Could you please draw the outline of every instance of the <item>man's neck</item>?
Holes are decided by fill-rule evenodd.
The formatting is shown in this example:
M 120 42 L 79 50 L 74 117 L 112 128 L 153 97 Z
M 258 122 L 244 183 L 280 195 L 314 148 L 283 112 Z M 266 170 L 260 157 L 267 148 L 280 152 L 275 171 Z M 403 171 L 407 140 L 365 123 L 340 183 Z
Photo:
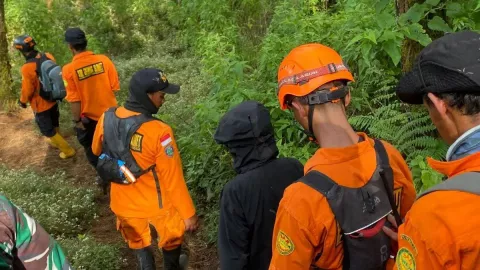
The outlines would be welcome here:
M 75 56 L 84 52 L 86 52 L 86 50 L 76 51 L 74 50 L 73 52 L 74 56 Z
M 356 144 L 359 140 L 359 136 L 353 129 L 344 115 L 336 118 L 335 122 L 325 121 L 317 121 L 314 125 L 314 133 L 317 140 L 321 148 L 338 148 L 347 147 Z

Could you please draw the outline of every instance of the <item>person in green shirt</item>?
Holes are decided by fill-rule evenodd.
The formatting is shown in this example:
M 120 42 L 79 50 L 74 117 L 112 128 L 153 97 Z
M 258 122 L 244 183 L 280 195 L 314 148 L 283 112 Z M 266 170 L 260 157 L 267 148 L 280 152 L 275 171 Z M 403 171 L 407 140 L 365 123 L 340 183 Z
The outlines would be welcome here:
M 0 195 L 0 269 L 16 269 L 35 270 L 39 269 L 52 270 L 70 270 L 72 268 L 58 243 L 32 218 L 24 212 L 3 195 Z

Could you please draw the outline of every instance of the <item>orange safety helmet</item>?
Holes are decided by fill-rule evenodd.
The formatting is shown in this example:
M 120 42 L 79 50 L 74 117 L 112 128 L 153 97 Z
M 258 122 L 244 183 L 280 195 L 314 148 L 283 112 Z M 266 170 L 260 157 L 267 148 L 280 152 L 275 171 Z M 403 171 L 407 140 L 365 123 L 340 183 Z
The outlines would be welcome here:
M 334 50 L 329 47 L 316 43 L 311 43 L 296 47 L 284 58 L 279 67 L 278 72 L 278 90 L 277 94 L 282 111 L 288 108 L 285 103 L 285 97 L 288 95 L 299 96 L 305 96 L 313 92 L 323 85 L 330 82 L 338 80 L 354 81 L 353 77 L 348 68 L 344 63 L 340 55 Z

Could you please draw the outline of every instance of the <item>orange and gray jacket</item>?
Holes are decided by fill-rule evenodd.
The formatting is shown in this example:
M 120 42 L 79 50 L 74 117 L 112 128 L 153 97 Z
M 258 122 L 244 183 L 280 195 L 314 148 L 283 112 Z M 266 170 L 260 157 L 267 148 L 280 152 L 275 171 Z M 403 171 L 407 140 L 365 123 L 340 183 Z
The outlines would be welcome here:
M 40 80 L 38 79 L 37 68 L 36 62 L 30 60 L 36 58 L 40 58 L 40 53 L 37 54 L 34 58 L 28 59 L 26 63 L 22 66 L 21 70 L 22 78 L 22 86 L 20 98 L 20 102 L 25 103 L 30 103 L 31 108 L 35 113 L 39 113 L 47 110 L 53 107 L 57 103 L 43 99 L 40 95 Z M 56 60 L 51 54 L 47 53 L 45 55 L 50 59 L 54 61 Z

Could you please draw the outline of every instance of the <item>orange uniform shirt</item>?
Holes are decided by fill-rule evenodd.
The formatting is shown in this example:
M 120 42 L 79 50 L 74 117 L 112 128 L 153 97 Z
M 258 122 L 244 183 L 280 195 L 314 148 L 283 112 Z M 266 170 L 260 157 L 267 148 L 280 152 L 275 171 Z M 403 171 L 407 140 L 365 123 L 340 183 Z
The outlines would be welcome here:
M 161 197 L 157 192 L 156 182 L 151 171 L 139 177 L 135 183 L 127 185 L 111 183 L 111 200 L 110 205 L 112 210 L 117 216 L 126 217 L 143 218 L 154 217 L 163 214 L 174 206 L 184 220 L 192 217 L 195 213 L 195 209 L 184 179 L 180 155 L 175 141 L 173 135 L 172 129 L 166 124 L 160 121 L 151 121 L 143 124 L 132 138 L 130 148 L 133 155 L 139 166 L 144 169 L 156 164 L 155 169 L 158 175 Z M 92 150 L 95 155 L 99 155 L 102 153 L 103 129 L 103 123 L 104 115 L 102 115 L 97 125 L 92 146 Z M 119 107 L 116 112 L 116 116 L 124 118 L 140 114 L 129 110 L 123 107 Z M 169 151 L 169 146 L 173 146 L 173 153 Z M 161 209 L 159 200 L 161 200 L 162 207 Z M 170 137 L 171 141 L 165 139 Z
M 480 218 L 479 214 L 480 204 L 480 196 L 460 191 L 439 191 L 428 194 L 416 201 L 412 208 L 405 218 L 405 222 L 400 226 L 398 231 L 399 249 L 396 260 L 396 269 L 404 270 L 417 269 L 421 270 L 426 269 L 430 270 L 441 269 L 449 270 L 472 269 L 480 269 Z M 443 162 L 430 159 L 428 161 L 431 167 L 450 178 L 461 173 L 476 171 L 480 171 L 480 152 L 458 160 L 447 162 Z
M 326 199 L 321 193 L 302 183 L 294 183 L 286 189 L 279 206 L 273 235 L 272 258 L 269 270 L 281 270 L 309 269 L 312 264 L 322 269 L 342 269 L 343 253 L 343 246 L 340 228 Z M 377 166 L 374 145 L 374 141 L 365 134 L 359 133 L 365 140 L 354 145 L 343 148 L 320 148 L 306 164 L 304 170 L 306 174 L 312 170 L 320 171 L 339 184 L 347 187 L 356 188 L 363 186 L 370 180 Z M 412 205 L 416 196 L 410 171 L 400 153 L 390 144 L 383 142 L 389 157 L 389 161 L 393 171 L 394 179 L 394 195 L 399 212 L 403 218 Z M 284 245 L 277 249 L 277 239 L 290 243 L 286 251 Z
M 40 96 L 40 81 L 36 72 L 37 67 L 35 62 L 30 62 L 23 65 L 21 69 L 22 79 L 22 87 L 21 91 L 20 100 L 23 103 L 29 103 L 34 113 L 39 113 L 45 111 L 53 107 L 57 102 L 48 101 L 44 99 Z M 49 53 L 45 53 L 48 58 L 55 61 L 54 57 Z M 39 53 L 36 58 L 40 58 L 40 53 Z
M 104 55 L 97 55 L 90 51 L 86 51 L 74 56 L 72 62 L 63 67 L 62 72 L 65 83 L 67 93 L 66 100 L 70 102 L 81 102 L 81 113 L 93 120 L 97 121 L 106 110 L 111 107 L 117 106 L 117 102 L 114 93 L 120 89 L 118 75 L 114 65 L 110 59 Z

